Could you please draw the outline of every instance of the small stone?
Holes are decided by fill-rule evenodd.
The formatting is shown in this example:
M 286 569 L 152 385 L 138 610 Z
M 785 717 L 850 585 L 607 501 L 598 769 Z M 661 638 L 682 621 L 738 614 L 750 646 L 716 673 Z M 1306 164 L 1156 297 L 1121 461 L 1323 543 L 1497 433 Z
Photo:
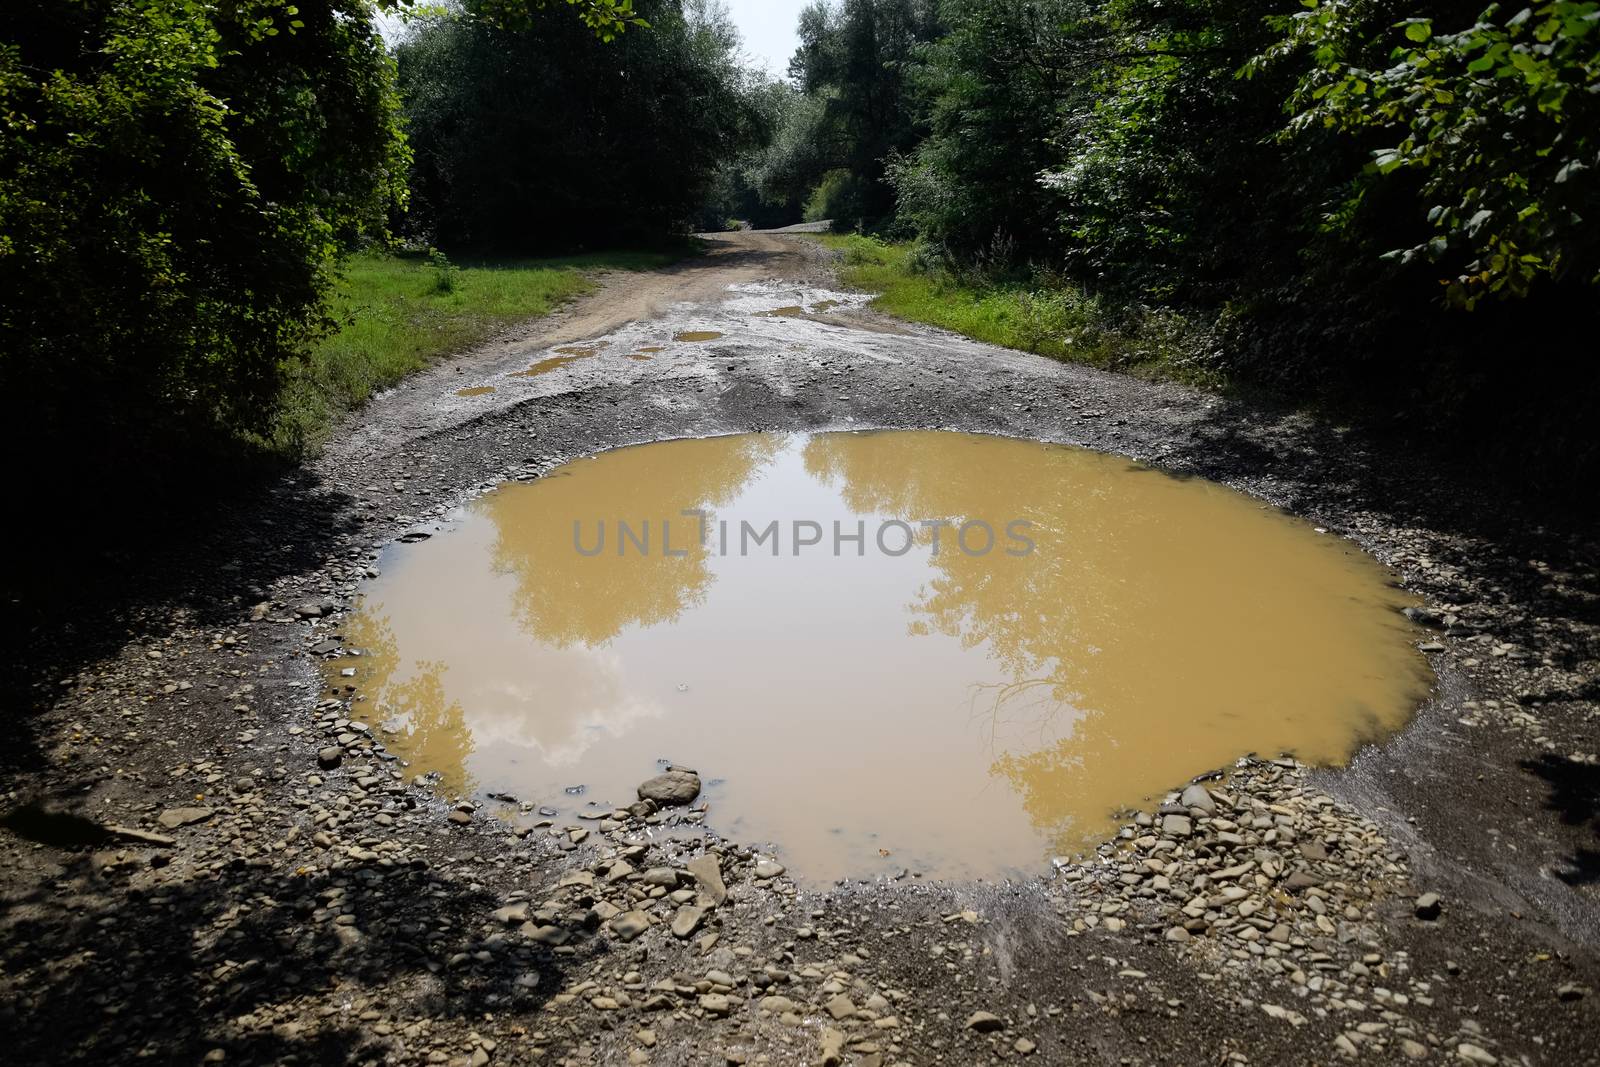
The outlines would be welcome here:
M 329 746 L 321 749 L 318 754 L 318 764 L 322 769 L 331 770 L 340 766 L 342 762 L 343 750 L 337 746 Z
M 1024 1056 L 1033 1054 L 1037 1050 L 1037 1045 L 1032 1041 L 1027 1038 L 1019 1038 L 1013 1045 L 1013 1049 L 1019 1054 Z
M 1414 1060 L 1420 1060 L 1428 1058 L 1428 1047 L 1410 1038 L 1401 1039 L 1400 1047 L 1403 1054 L 1408 1058 Z
M 669 867 L 657 867 L 646 870 L 640 878 L 644 885 L 659 886 L 670 890 L 676 888 L 678 881 L 677 872 Z
M 521 902 L 496 909 L 491 916 L 498 922 L 509 925 L 520 925 L 528 920 L 528 903 Z
M 207 821 L 213 817 L 213 809 L 201 807 L 181 807 L 163 810 L 158 817 L 158 823 L 165 829 L 174 829 Z
M 1583 986 L 1570 982 L 1559 986 L 1556 992 L 1559 1000 L 1566 1002 L 1572 1002 L 1580 1000 L 1584 997 L 1586 990 Z
M 559 946 L 565 944 L 570 938 L 570 934 L 565 928 L 554 925 L 543 925 L 539 926 L 529 923 L 522 928 L 522 932 L 531 940 L 537 943 Z
M 973 1013 L 968 1017 L 965 1023 L 966 1028 L 980 1033 L 997 1031 L 1003 1029 L 1005 1024 L 1002 1019 L 991 1013 L 979 1010 Z
M 114 836 L 133 842 L 159 847 L 169 847 L 176 844 L 176 839 L 165 835 L 134 828 L 108 824 L 105 829 Z
M 663 806 L 682 805 L 690 803 L 698 796 L 701 789 L 701 779 L 693 772 L 673 769 L 647 780 L 637 787 L 637 794 L 640 800 L 649 800 Z
M 471 815 L 466 812 L 456 810 L 449 813 L 447 817 L 449 821 L 458 825 L 467 825 L 471 823 L 472 819 Z
M 851 999 L 843 994 L 837 994 L 824 1004 L 825 1009 L 836 1022 L 852 1018 L 857 1014 L 858 1009 Z
M 1418 918 L 1428 922 L 1438 919 L 1441 913 L 1442 905 L 1441 899 L 1437 893 L 1430 892 L 1417 897 L 1414 903 L 1415 913 Z
M 843 1061 L 843 1048 L 846 1038 L 843 1032 L 834 1028 L 826 1027 L 821 1031 L 820 1038 L 821 1064 L 825 1067 L 838 1067 Z
M 1186 837 L 1192 834 L 1192 821 L 1187 815 L 1169 814 L 1162 817 L 1161 831 L 1165 836 Z
M 1180 943 L 1189 941 L 1191 937 L 1189 931 L 1180 926 L 1175 926 L 1167 929 L 1164 936 L 1167 941 L 1176 943 Z
M 700 1007 L 710 1014 L 719 1016 L 726 1015 L 731 1011 L 731 1004 L 727 996 L 722 994 L 711 993 L 700 996 L 699 1001 Z
M 1216 805 L 1208 790 L 1202 784 L 1194 783 L 1185 788 L 1180 797 L 1180 804 L 1187 808 L 1195 808 L 1210 813 L 1215 811 Z
M 635 910 L 623 913 L 611 922 L 611 931 L 624 941 L 632 941 L 647 930 L 650 925 L 650 918 L 643 912 Z
M 1464 1061 L 1489 1067 L 1498 1064 L 1498 1058 L 1488 1051 L 1472 1043 L 1462 1042 L 1457 1045 L 1456 1052 L 1457 1056 Z
M 695 878 L 701 887 L 711 898 L 714 903 L 719 905 L 725 902 L 727 895 L 727 890 L 721 874 L 720 858 L 714 853 L 705 853 L 687 862 L 686 867 Z
M 786 869 L 784 865 L 774 860 L 768 859 L 762 859 L 755 865 L 755 878 L 764 880 L 778 877 L 785 873 Z
M 671 921 L 671 931 L 676 938 L 685 939 L 691 936 L 701 923 L 705 913 L 703 909 L 692 905 L 686 905 L 679 908 Z

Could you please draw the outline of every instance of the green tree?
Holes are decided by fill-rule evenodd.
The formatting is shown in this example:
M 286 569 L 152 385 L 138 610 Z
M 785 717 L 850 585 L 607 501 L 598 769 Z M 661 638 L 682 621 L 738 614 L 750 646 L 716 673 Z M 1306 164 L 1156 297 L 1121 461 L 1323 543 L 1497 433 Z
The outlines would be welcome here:
M 900 220 L 952 260 L 966 260 L 991 248 L 1010 248 L 1023 257 L 1046 257 L 1056 250 L 1052 232 L 1055 220 L 1054 198 L 1040 178 L 1059 158 L 1051 143 L 1061 115 L 1086 102 L 1086 74 L 1092 62 L 1085 54 L 1095 37 L 1081 30 L 1090 14 L 1081 0 L 999 3 L 988 0 L 950 0 L 940 11 L 949 32 L 929 46 L 910 69 L 912 90 L 927 119 L 930 134 L 914 150 L 889 165 Z
M 1294 113 L 1284 137 L 1328 129 L 1359 137 L 1375 134 L 1385 139 L 1353 182 L 1342 209 L 1331 218 L 1336 226 L 1349 226 L 1362 199 L 1397 175 L 1420 178 L 1419 212 L 1424 210 L 1432 231 L 1422 240 L 1385 253 L 1405 263 L 1420 259 L 1440 264 L 1450 300 L 1469 309 L 1486 296 L 1523 297 L 1542 279 L 1571 275 L 1600 283 L 1600 220 L 1595 217 L 1600 146 L 1600 3 L 1564 1 L 1511 10 L 1493 4 L 1461 30 L 1444 5 L 1407 5 L 1412 16 L 1396 23 L 1394 6 L 1362 0 L 1305 0 L 1306 11 L 1274 20 L 1284 37 L 1248 68 L 1252 74 L 1290 56 L 1311 60 L 1289 103 Z
M 829 183 L 827 210 L 841 227 L 876 229 L 893 220 L 895 194 L 886 179 L 889 158 L 912 149 L 924 134 L 909 91 L 909 68 L 919 48 L 941 34 L 937 5 L 929 0 L 843 0 L 836 7 L 820 0 L 802 12 L 798 28 L 799 46 L 791 63 L 790 75 L 817 104 L 796 114 L 796 133 L 809 141 L 809 150 L 776 156 L 768 176 L 775 186 L 815 188 L 831 172 L 844 172 Z
M 25 0 L 8 11 L 0 53 L 0 376 L 8 396 L 29 398 L 7 425 L 20 439 L 73 440 L 113 456 L 160 427 L 263 430 L 269 423 L 282 369 L 324 325 L 323 301 L 341 244 L 380 229 L 389 207 L 403 198 L 404 148 L 396 123 L 390 65 L 365 0 L 332 0 L 300 8 L 283 0 L 212 4 L 195 0 Z
M 440 244 L 526 251 L 652 239 L 691 227 L 716 189 L 723 160 L 735 158 L 762 136 L 763 117 L 750 92 L 750 77 L 736 63 L 737 36 L 717 8 L 650 0 L 637 8 L 652 28 L 603 44 L 562 11 L 533 9 L 516 30 L 473 18 L 476 8 L 427 18 L 416 26 L 398 48 L 400 83 L 415 160 L 412 224 Z

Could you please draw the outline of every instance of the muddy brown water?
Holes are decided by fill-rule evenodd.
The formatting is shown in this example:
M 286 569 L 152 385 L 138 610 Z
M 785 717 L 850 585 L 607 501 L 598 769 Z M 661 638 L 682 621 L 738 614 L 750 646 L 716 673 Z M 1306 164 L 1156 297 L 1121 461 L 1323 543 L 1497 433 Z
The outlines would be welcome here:
M 528 377 L 535 377 L 552 372 L 566 365 L 595 356 L 603 349 L 603 345 L 585 347 L 575 346 L 566 346 L 553 349 L 558 354 L 540 360 L 529 366 L 525 371 L 513 372 L 513 376 Z
M 673 334 L 673 340 L 680 342 L 704 342 L 718 339 L 722 337 L 723 333 L 719 331 L 680 331 Z
M 455 396 L 466 397 L 471 397 L 490 394 L 496 392 L 496 387 L 492 386 L 477 386 L 459 389 L 455 391 Z
M 357 687 L 356 716 L 382 725 L 387 743 L 419 772 L 437 772 L 447 793 L 504 793 L 560 811 L 560 826 L 588 807 L 625 805 L 664 759 L 700 769 L 712 828 L 744 841 L 772 842 L 796 876 L 813 881 L 914 871 L 938 877 L 990 877 L 1041 870 L 1051 855 L 1080 853 L 1105 837 L 1117 811 L 1151 803 L 1192 777 L 1252 752 L 1333 765 L 1405 722 L 1432 680 L 1402 609 L 1412 602 L 1370 556 L 1238 492 L 1080 449 L 956 432 L 883 432 L 743 435 L 632 447 L 571 463 L 533 483 L 509 485 L 476 500 L 449 529 L 424 543 L 394 547 L 343 632 L 362 656 L 329 661 L 329 683 Z

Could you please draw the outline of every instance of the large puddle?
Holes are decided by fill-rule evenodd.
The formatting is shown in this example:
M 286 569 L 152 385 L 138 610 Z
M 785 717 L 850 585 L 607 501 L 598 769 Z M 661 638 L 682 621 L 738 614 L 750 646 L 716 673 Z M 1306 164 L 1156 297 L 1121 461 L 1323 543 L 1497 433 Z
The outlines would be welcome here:
M 793 873 L 811 881 L 912 871 L 951 878 L 1039 871 L 1048 857 L 1089 848 L 1112 828 L 1114 815 L 1250 752 L 1330 764 L 1403 724 L 1431 681 L 1388 573 L 1352 546 L 1214 483 L 1180 479 L 1096 452 L 999 438 L 923 431 L 736 436 L 633 447 L 570 463 L 534 483 L 510 485 L 476 500 L 444 535 L 392 549 L 343 634 L 363 655 L 330 661 L 330 683 L 357 688 L 357 717 L 383 725 L 389 747 L 457 793 L 507 793 L 572 817 L 633 802 L 635 786 L 668 760 L 699 769 L 712 827 L 746 841 L 773 841 Z

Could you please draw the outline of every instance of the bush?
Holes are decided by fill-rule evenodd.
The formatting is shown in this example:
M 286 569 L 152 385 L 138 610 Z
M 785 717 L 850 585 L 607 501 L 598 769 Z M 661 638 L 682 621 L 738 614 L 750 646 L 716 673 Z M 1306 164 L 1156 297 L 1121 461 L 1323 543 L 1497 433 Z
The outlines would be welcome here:
M 859 200 L 855 195 L 855 183 L 848 171 L 841 169 L 834 169 L 826 173 L 807 199 L 803 213 L 804 220 L 808 222 L 834 220 L 836 229 L 845 230 L 852 229 L 852 216 L 859 207 Z
M 8 9 L 0 55 L 0 388 L 20 402 L 7 420 L 7 433 L 32 450 L 54 446 L 123 471 L 157 435 L 262 433 L 270 426 L 284 371 L 328 325 L 322 305 L 340 248 L 382 228 L 386 212 L 400 197 L 406 155 L 394 119 L 391 69 L 365 0 L 333 0 L 301 10 L 270 0 L 248 5 L 175 4 L 158 0 L 22 0 Z
M 445 253 L 437 249 L 429 249 L 428 258 L 433 274 L 433 288 L 436 293 L 446 294 L 455 292 L 459 286 L 460 270 Z

